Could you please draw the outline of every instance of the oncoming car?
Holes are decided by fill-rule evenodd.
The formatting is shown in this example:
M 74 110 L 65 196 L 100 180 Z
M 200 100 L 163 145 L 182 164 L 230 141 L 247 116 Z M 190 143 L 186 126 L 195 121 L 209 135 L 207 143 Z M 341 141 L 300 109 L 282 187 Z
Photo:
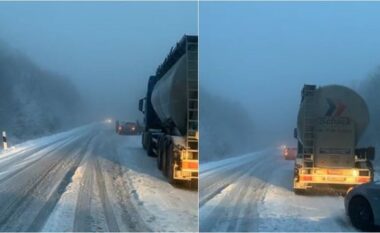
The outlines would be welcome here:
M 369 183 L 363 184 L 349 190 L 345 198 L 345 207 L 346 213 L 349 217 L 353 226 L 361 230 L 366 231 L 375 231 L 380 225 L 380 181 L 376 181 Z
M 117 133 L 121 135 L 135 135 L 139 134 L 139 129 L 136 123 L 132 122 L 120 122 L 118 125 L 117 129 Z
M 283 158 L 286 160 L 295 160 L 297 155 L 297 148 L 284 146 L 282 152 Z

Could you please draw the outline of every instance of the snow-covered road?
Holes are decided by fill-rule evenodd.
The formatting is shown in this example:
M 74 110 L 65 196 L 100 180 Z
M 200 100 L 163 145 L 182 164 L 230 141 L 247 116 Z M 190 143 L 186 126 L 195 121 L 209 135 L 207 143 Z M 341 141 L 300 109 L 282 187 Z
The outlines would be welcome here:
M 100 123 L 80 127 L 70 131 L 22 143 L 7 151 L 0 154 L 0 231 L 7 231 L 184 231 L 198 231 L 198 196 L 196 191 L 177 188 L 170 185 L 157 169 L 155 159 L 147 156 L 140 145 L 141 140 L 140 136 L 120 136 L 113 132 L 113 126 Z
M 292 190 L 292 181 L 294 161 L 287 161 L 282 158 L 279 150 L 274 149 L 265 150 L 219 161 L 201 164 L 200 187 L 200 231 L 207 231 L 282 231 L 300 231 L 304 232 L 313 231 L 322 231 L 326 232 L 337 231 L 357 231 L 350 223 L 344 212 L 344 197 L 336 195 L 309 195 L 303 196 L 295 195 Z

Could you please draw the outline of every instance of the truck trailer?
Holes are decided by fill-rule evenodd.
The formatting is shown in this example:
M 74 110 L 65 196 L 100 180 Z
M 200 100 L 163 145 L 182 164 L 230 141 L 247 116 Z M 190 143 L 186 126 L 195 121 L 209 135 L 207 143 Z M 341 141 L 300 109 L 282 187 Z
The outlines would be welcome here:
M 330 85 L 317 88 L 315 85 L 304 85 L 301 95 L 301 101 L 297 119 L 297 127 L 294 131 L 294 135 L 298 143 L 296 160 L 295 160 L 293 189 L 296 194 L 302 193 L 306 190 L 311 189 L 328 189 L 336 191 L 344 191 L 354 186 L 372 181 L 374 176 L 374 170 L 371 161 L 374 159 L 375 151 L 373 147 L 361 148 L 357 148 L 358 143 L 366 128 L 369 122 L 369 114 L 367 106 L 364 100 L 355 92 L 347 87 L 336 85 Z
M 153 157 L 157 157 L 157 166 L 168 179 L 171 184 L 177 181 L 185 181 L 192 185 L 197 184 L 198 178 L 198 156 L 199 152 L 198 143 L 199 139 L 198 128 L 198 36 L 185 35 L 170 52 L 164 61 L 157 69 L 155 75 L 149 77 L 147 88 L 146 96 L 139 100 L 139 109 L 144 115 L 144 130 L 142 134 L 142 144 L 148 155 Z

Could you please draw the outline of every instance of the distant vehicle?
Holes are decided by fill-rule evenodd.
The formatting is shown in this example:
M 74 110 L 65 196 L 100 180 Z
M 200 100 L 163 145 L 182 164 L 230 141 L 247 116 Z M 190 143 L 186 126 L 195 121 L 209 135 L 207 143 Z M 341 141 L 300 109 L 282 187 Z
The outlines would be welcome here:
M 360 185 L 352 189 L 348 193 L 345 198 L 345 207 L 346 213 L 349 217 L 351 221 L 352 225 L 361 230 L 366 231 L 377 231 L 376 227 L 380 227 L 380 181 Z
M 121 135 L 135 135 L 139 134 L 139 130 L 137 124 L 133 122 L 119 122 L 117 130 L 117 133 Z
M 295 160 L 297 155 L 297 148 L 293 147 L 289 147 L 285 146 L 283 149 L 283 158 L 286 160 Z
M 144 123 L 145 127 L 142 136 L 142 143 L 144 148 L 149 156 L 157 157 L 157 166 L 168 179 L 170 183 L 181 180 L 187 182 L 191 185 L 196 184 L 198 180 L 198 112 L 198 37 L 185 35 L 170 52 L 164 61 L 157 69 L 155 75 L 150 77 L 147 86 L 147 92 L 144 98 L 140 99 L 139 104 L 139 109 L 144 115 Z
M 293 189 L 296 194 L 308 189 L 328 187 L 338 191 L 346 189 L 361 184 L 373 181 L 374 172 L 371 161 L 374 159 L 375 151 L 373 147 L 363 148 L 356 148 L 357 143 L 364 132 L 369 122 L 369 114 L 367 106 L 364 100 L 355 92 L 347 87 L 336 85 L 323 86 L 318 88 L 314 85 L 304 85 L 302 92 L 302 97 L 298 114 L 297 127 L 293 133 L 298 142 L 298 151 L 294 169 L 294 176 Z

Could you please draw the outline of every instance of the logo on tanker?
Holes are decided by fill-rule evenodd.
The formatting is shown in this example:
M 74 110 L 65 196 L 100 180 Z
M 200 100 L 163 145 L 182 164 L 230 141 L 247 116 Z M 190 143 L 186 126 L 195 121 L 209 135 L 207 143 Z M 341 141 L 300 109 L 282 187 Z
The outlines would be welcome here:
M 342 102 L 338 101 L 334 102 L 332 99 L 328 98 L 326 99 L 329 106 L 329 107 L 325 115 L 326 116 L 339 116 L 345 111 L 346 107 Z

